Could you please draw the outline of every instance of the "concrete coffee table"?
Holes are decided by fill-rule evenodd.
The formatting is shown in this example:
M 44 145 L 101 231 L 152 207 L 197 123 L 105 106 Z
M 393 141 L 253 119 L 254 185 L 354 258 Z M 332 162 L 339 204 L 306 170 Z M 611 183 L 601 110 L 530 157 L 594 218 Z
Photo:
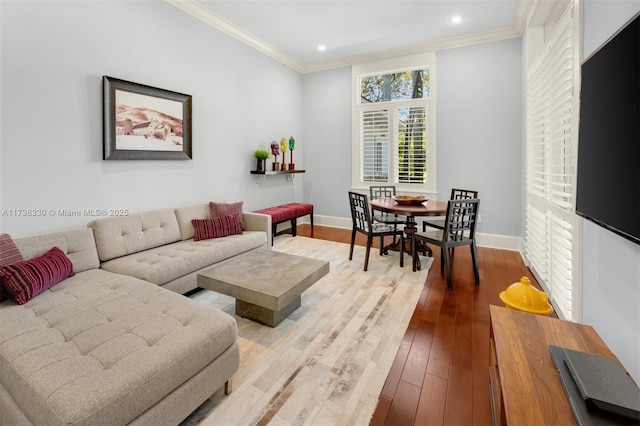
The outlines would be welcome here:
M 223 261 L 198 274 L 197 281 L 199 287 L 227 295 L 236 299 L 236 314 L 273 327 L 278 324 L 301 305 L 301 293 L 329 272 L 329 262 L 305 257 L 287 254 L 265 249 L 261 249 L 248 252 Z

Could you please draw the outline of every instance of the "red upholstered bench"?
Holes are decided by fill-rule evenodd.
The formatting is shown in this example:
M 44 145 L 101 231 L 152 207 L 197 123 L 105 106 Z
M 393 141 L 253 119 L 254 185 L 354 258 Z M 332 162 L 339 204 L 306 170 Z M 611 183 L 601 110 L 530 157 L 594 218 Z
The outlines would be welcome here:
M 277 224 L 284 222 L 289 221 L 291 222 L 291 232 L 294 237 L 297 233 L 297 218 L 310 214 L 311 234 L 313 238 L 313 228 L 314 224 L 313 219 L 313 204 L 301 203 L 288 203 L 290 204 L 281 205 L 254 211 L 257 213 L 267 214 L 271 216 L 272 220 L 272 245 L 273 243 L 273 239 L 276 233 Z

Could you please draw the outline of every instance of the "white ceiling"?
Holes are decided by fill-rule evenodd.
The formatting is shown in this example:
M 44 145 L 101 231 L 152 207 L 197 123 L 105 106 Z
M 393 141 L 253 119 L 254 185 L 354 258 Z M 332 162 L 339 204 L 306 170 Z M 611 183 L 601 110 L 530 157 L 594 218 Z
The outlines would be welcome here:
M 277 0 L 164 0 L 176 7 L 302 72 L 306 72 L 403 55 L 487 41 L 517 37 L 522 34 L 523 16 L 530 0 Z M 455 14 L 461 17 L 461 23 L 453 25 L 450 21 Z M 319 44 L 327 46 L 325 51 L 318 51 Z

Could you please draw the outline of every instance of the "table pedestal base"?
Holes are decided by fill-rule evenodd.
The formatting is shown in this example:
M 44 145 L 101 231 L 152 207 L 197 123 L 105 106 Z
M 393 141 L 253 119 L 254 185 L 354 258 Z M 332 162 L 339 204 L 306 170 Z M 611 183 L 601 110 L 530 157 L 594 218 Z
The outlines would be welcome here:
M 412 256 L 412 243 L 413 235 L 417 230 L 417 223 L 413 219 L 413 217 L 407 217 L 407 219 L 404 230 L 405 236 L 404 245 L 403 250 L 411 256 Z M 425 256 L 433 257 L 432 249 L 425 243 L 419 240 L 417 249 L 417 253 L 421 253 Z M 384 247 L 382 252 L 386 254 L 389 250 L 396 251 L 400 251 L 400 241 L 395 241 L 395 242 Z M 421 270 L 421 263 L 419 259 L 419 255 L 417 255 L 417 259 L 415 259 L 417 270 Z

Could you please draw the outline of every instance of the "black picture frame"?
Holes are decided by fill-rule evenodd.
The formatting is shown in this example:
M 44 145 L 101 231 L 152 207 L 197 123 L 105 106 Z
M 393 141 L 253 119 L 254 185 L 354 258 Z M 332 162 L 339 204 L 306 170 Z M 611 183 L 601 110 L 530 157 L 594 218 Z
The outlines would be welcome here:
M 192 96 L 111 77 L 103 75 L 103 160 L 185 160 L 192 159 Z

